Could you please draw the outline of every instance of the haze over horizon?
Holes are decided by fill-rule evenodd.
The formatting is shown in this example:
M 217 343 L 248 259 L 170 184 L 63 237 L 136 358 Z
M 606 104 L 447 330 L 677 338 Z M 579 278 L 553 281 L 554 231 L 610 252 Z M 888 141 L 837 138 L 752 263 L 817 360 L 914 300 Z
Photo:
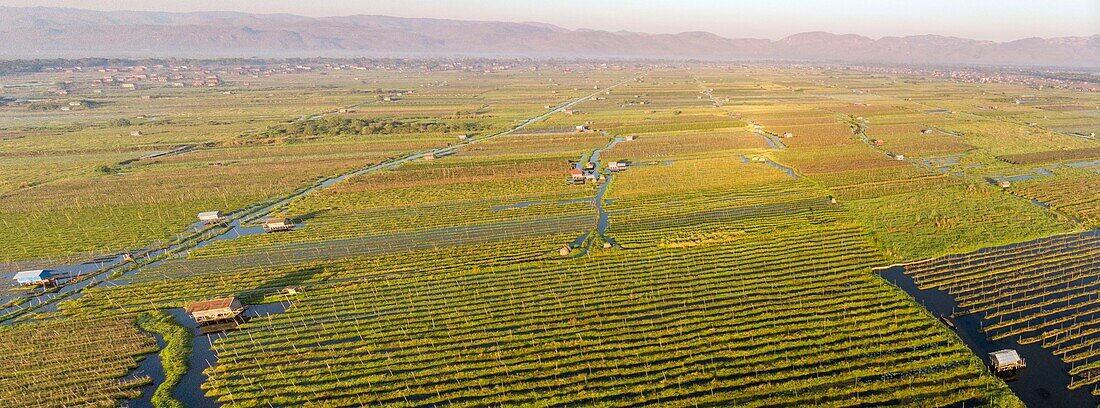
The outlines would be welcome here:
M 727 37 L 705 31 L 664 34 L 639 30 L 623 31 L 573 29 L 551 26 L 552 20 L 521 23 L 462 19 L 413 18 L 368 14 L 327 17 L 313 17 L 282 13 L 204 12 L 102 11 L 76 8 L 0 6 L 0 56 L 10 58 L 107 57 L 242 57 L 391 56 L 449 56 L 696 59 L 709 60 L 764 60 L 903 63 L 967 63 L 1012 65 L 1100 67 L 1100 35 L 1017 39 L 1001 43 L 940 34 L 873 38 L 849 32 L 812 29 L 788 35 L 778 40 L 762 39 L 757 36 Z
M 758 38 L 776 40 L 796 33 L 822 31 L 839 34 L 856 34 L 874 38 L 930 34 L 1000 42 L 1032 37 L 1090 36 L 1100 33 L 1100 2 L 1087 0 L 1049 1 L 1024 0 L 955 2 L 940 0 L 906 3 L 860 0 L 813 1 L 785 0 L 764 3 L 703 0 L 684 2 L 657 0 L 630 2 L 615 0 L 563 0 L 552 2 L 512 2 L 503 0 L 399 1 L 373 1 L 368 3 L 349 0 L 337 0 L 315 3 L 292 1 L 201 0 L 184 2 L 121 0 L 0 0 L 0 6 L 31 6 L 64 7 L 106 11 L 124 10 L 181 12 L 230 11 L 253 13 L 283 13 L 314 17 L 358 15 L 379 15 L 413 18 L 432 18 L 461 20 L 546 23 L 573 30 L 582 29 L 670 34 L 701 31 L 729 38 Z
M 1100 408 L 1100 136 L 1100 0 L 632 0 L 0 0 L 0 408 L 529 407 L 883 407 Z

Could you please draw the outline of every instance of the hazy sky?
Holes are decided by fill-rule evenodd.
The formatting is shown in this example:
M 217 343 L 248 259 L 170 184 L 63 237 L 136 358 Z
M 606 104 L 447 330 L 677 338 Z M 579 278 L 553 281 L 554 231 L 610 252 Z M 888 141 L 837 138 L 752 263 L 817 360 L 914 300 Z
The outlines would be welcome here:
M 673 33 L 687 31 L 706 31 L 728 37 L 780 38 L 793 33 L 812 31 L 861 34 L 875 38 L 890 35 L 935 34 L 1003 41 L 1035 36 L 1045 37 L 1100 34 L 1100 0 L 718 0 L 381 0 L 37 0 L 0 0 L 0 6 L 51 6 L 111 10 L 199 11 L 228 10 L 261 13 L 288 13 L 312 16 L 364 14 L 480 20 L 545 22 L 572 29 L 587 28 L 613 31 L 624 30 L 657 33 Z

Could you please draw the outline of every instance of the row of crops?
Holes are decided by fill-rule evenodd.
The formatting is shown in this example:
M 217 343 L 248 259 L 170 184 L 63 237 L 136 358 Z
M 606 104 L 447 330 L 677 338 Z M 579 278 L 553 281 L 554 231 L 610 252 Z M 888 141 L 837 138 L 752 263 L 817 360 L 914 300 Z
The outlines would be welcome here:
M 252 258 L 206 259 L 170 264 L 163 268 L 151 269 L 110 285 L 84 290 L 84 296 L 61 305 L 62 313 L 81 316 L 131 314 L 157 309 L 183 307 L 194 301 L 230 295 L 238 295 L 253 303 L 264 301 L 268 298 L 281 300 L 277 293 L 288 286 L 301 285 L 308 287 L 326 282 L 375 281 L 438 273 L 453 268 L 487 268 L 545 258 L 564 243 L 576 238 L 575 234 L 527 238 L 520 244 L 513 242 L 495 242 L 457 246 L 442 245 L 408 252 L 399 258 L 393 254 L 374 255 L 360 254 L 322 260 L 303 260 L 292 258 Z M 408 262 L 391 262 L 402 258 Z
M 1012 191 L 1028 199 L 1032 199 L 1057 211 L 1061 211 L 1093 227 L 1100 227 L 1100 180 L 1100 162 L 1090 169 L 1059 168 L 1054 171 L 1054 176 L 1029 180 L 1012 184 Z
M 668 403 L 672 404 L 761 405 L 950 403 L 998 395 L 996 380 L 982 374 L 981 364 L 901 293 L 874 279 L 866 269 L 880 260 L 851 225 L 813 224 L 798 213 L 786 217 L 747 219 L 744 240 L 676 249 L 661 248 L 597 251 L 575 261 L 520 262 L 484 270 L 451 268 L 430 274 L 373 282 L 318 286 L 286 313 L 251 323 L 249 332 L 233 333 L 217 345 L 220 364 L 212 370 L 208 391 L 230 406 L 293 405 L 310 401 L 331 405 L 547 405 Z M 763 190 L 754 199 L 786 201 Z M 671 223 L 663 229 L 667 234 L 689 228 Z M 412 263 L 416 258 L 405 257 L 392 262 Z
M 958 120 L 944 117 L 930 120 L 921 104 L 958 103 L 931 98 L 909 101 L 914 88 L 899 89 L 884 79 L 810 69 L 785 71 L 742 68 L 691 72 L 662 68 L 513 134 L 466 146 L 454 153 L 356 177 L 292 202 L 283 210 L 303 227 L 288 233 L 243 236 L 192 250 L 188 255 L 89 290 L 60 307 L 69 318 L 133 316 L 151 310 L 183 306 L 192 301 L 234 295 L 249 303 L 292 300 L 287 312 L 256 319 L 213 343 L 218 358 L 203 389 L 226 406 L 456 406 L 671 405 L 748 406 L 1019 405 L 1019 401 L 957 338 L 905 294 L 868 272 L 896 258 L 916 258 L 1004 241 L 1011 242 L 1070 229 L 1073 224 L 1021 198 L 988 185 L 895 160 L 853 134 L 848 122 L 861 115 L 871 123 L 872 134 L 919 156 L 973 145 L 946 132 L 926 140 L 911 134 L 930 124 L 950 129 Z M 418 92 L 397 102 L 358 107 L 372 115 L 488 121 L 502 127 L 564 97 L 589 93 L 593 83 L 609 84 L 610 73 L 554 74 L 552 79 L 535 74 L 446 75 L 424 87 L 404 78 Z M 603 200 L 615 244 L 565 256 L 558 252 L 596 222 L 592 186 L 564 183 L 571 161 L 627 134 L 638 138 L 604 151 L 599 161 L 630 160 L 629 170 L 615 175 Z M 1091 327 L 1083 324 L 1075 330 L 1040 339 L 1075 355 L 1091 354 Z M 318 141 L 299 145 L 238 147 L 242 156 L 306 149 Z M 411 136 L 394 150 L 418 150 L 419 143 L 454 143 L 454 138 Z M 1019 306 L 989 306 L 978 297 L 967 301 L 1002 314 L 1006 323 L 1021 316 Z M 1094 252 L 1050 258 L 1047 265 L 1087 265 Z M 787 150 L 770 149 L 749 122 L 782 137 Z M 883 94 L 870 96 L 815 83 L 839 81 Z M 1075 299 L 1053 297 L 1040 308 L 1048 319 L 1061 318 L 1057 303 Z M 1069 274 L 1052 285 L 1090 285 L 1093 277 Z M 324 140 L 354 150 L 361 146 L 333 136 Z M 277 293 L 291 285 L 303 287 L 293 299 Z M 1093 360 L 1076 376 L 1090 382 Z M 767 163 L 793 166 L 795 178 Z M 1018 337 L 1019 323 L 997 329 Z M 1045 285 L 1043 277 L 1027 275 L 1019 279 Z M 1098 300 L 1084 297 L 1082 313 Z M 597 131 L 572 132 L 581 123 Z
M 999 381 L 985 374 L 981 363 L 907 297 L 866 272 L 883 260 L 860 227 L 813 182 L 792 179 L 772 166 L 744 162 L 720 139 L 710 146 L 700 145 L 659 165 L 640 165 L 614 177 L 606 200 L 612 226 L 607 233 L 623 246 L 593 250 L 581 258 L 513 258 L 487 266 L 469 264 L 482 250 L 481 246 L 456 247 L 453 258 L 439 258 L 437 252 L 416 250 L 386 256 L 346 260 L 339 276 L 366 276 L 396 268 L 424 272 L 379 279 L 319 282 L 286 313 L 251 322 L 247 331 L 231 334 L 215 345 L 220 358 L 205 389 L 228 406 L 296 405 L 308 402 L 333 406 L 632 405 L 646 404 L 744 406 L 948 404 L 979 401 L 1008 406 L 1016 402 Z M 693 137 L 689 131 L 640 135 L 639 141 Z M 629 142 L 607 152 L 607 159 L 628 158 Z M 554 240 L 516 239 L 515 246 L 546 245 Z M 594 118 L 608 114 L 589 106 Z M 454 212 L 471 212 L 467 206 L 453 206 Z M 446 189 L 435 200 L 455 196 Z
M 951 86 L 929 95 L 928 84 L 916 83 L 901 86 L 883 79 L 832 73 L 807 74 L 814 82 L 784 89 L 770 89 L 755 73 L 703 76 L 705 84 L 717 98 L 733 97 L 722 108 L 763 126 L 763 130 L 777 135 L 789 133 L 783 140 L 788 149 L 770 154 L 773 159 L 830 188 L 831 195 L 856 216 L 888 253 L 891 259 L 911 261 L 957 252 L 969 252 L 986 246 L 1019 242 L 1053 234 L 1071 232 L 1093 222 L 1098 201 L 1089 186 L 1098 178 L 1093 171 L 1066 168 L 1059 177 L 1029 180 L 1004 191 L 985 180 L 990 173 L 1013 174 L 1014 167 L 994 157 L 1000 152 L 1049 151 L 1055 143 L 1071 149 L 1087 146 L 1089 142 L 1007 120 L 970 113 L 980 101 L 967 86 Z M 956 114 L 935 114 L 936 109 L 946 109 Z M 750 100 L 738 100 L 747 94 L 755 98 Z M 1012 113 L 1023 117 L 1026 110 Z
M 958 302 L 961 314 L 978 314 L 988 322 L 983 326 L 987 336 L 993 339 L 1013 338 L 1022 344 L 1039 344 L 1070 365 L 1071 390 L 1100 383 L 1100 351 L 1094 347 L 1100 340 L 1097 318 L 1100 307 L 1100 291 L 1096 288 L 1100 280 L 1100 232 L 1094 230 L 1086 233 L 1056 236 L 1016 245 L 997 247 L 969 254 L 943 257 L 907 265 L 906 270 L 922 288 L 936 288 L 949 292 Z
M 425 273 L 424 269 L 410 269 L 402 265 L 391 265 L 366 276 L 348 271 L 344 264 L 365 259 L 383 259 L 406 252 L 432 253 L 438 260 L 470 256 L 465 265 L 492 265 L 496 259 L 542 259 L 589 227 L 595 215 L 590 201 L 577 200 L 591 194 L 591 189 L 566 185 L 563 180 L 567 157 L 577 157 L 575 152 L 558 158 L 533 156 L 515 150 L 515 137 L 502 137 L 465 147 L 458 154 L 441 157 L 437 160 L 406 163 L 396 168 L 365 174 L 294 200 L 287 209 L 304 226 L 296 231 L 269 235 L 253 235 L 218 241 L 191 251 L 185 258 L 172 260 L 112 282 L 107 288 L 89 290 L 89 295 L 62 307 L 69 313 L 110 313 L 111 306 L 128 313 L 162 307 L 177 307 L 210 296 L 234 294 L 256 302 L 286 286 L 338 280 L 379 279 Z M 549 135 L 542 139 L 543 155 L 548 155 L 547 146 L 590 143 L 589 138 L 575 138 L 568 135 Z M 467 152 L 481 153 L 497 150 L 498 154 L 487 156 Z M 502 144 L 513 149 L 497 149 Z
M 640 164 L 613 179 L 606 199 L 611 235 L 622 247 L 595 248 L 580 258 L 500 256 L 531 248 L 553 251 L 563 241 L 550 231 L 516 238 L 503 247 L 449 239 L 450 249 L 412 249 L 383 256 L 347 257 L 285 313 L 250 322 L 247 331 L 232 333 L 215 345 L 220 359 L 204 389 L 228 406 L 324 404 L 332 406 L 635 405 L 646 404 L 735 406 L 864 405 L 945 405 L 976 401 L 1011 406 L 1018 402 L 959 341 L 903 294 L 868 274 L 869 267 L 885 262 L 862 228 L 813 181 L 793 179 L 773 167 L 741 161 L 740 155 L 760 150 L 756 135 L 726 131 L 741 126 L 723 111 L 698 107 L 696 84 L 664 76 L 648 76 L 645 82 L 628 84 L 614 94 L 644 95 L 652 104 L 627 107 L 598 100 L 578 106 L 580 113 L 552 118 L 546 126 L 591 120 L 593 128 L 639 135 L 639 142 L 621 143 L 604 155 L 606 160 L 631 159 Z M 535 219 L 585 209 L 583 204 L 538 204 L 501 214 L 485 210 L 507 191 L 532 193 L 512 200 L 548 202 L 575 197 L 578 186 L 530 189 L 512 186 L 505 175 L 485 179 L 483 188 L 464 175 L 462 154 L 436 161 L 454 181 L 425 187 L 426 212 L 417 231 L 455 222 L 454 214 L 501 224 L 510 219 Z M 316 224 L 405 218 L 371 195 L 404 187 L 383 184 L 361 189 L 350 183 L 347 190 L 317 200 L 335 209 L 318 217 Z M 524 155 L 524 150 L 495 150 L 493 141 L 476 153 L 487 163 Z M 562 145 L 542 139 L 543 144 L 574 147 L 572 158 L 592 148 L 585 140 L 560 138 Z M 463 201 L 472 191 L 490 198 L 485 206 L 472 206 Z M 691 109 L 684 126 L 668 127 Z M 671 143 L 669 148 L 645 148 L 650 143 Z
M 23 324 L 13 327 L 0 328 L 0 353 L 3 357 L 0 372 L 0 406 L 13 407 L 88 406 L 108 407 L 115 406 L 118 399 L 133 398 L 139 394 L 137 388 L 150 382 L 148 377 L 125 377 L 129 370 L 136 367 L 141 356 L 156 350 L 157 346 L 153 338 L 140 332 L 131 320 L 119 318 L 73 319 Z
M 106 102 L 92 115 L 55 116 L 36 122 L 24 112 L 0 112 L 0 126 L 5 132 L 20 127 L 20 139 L 7 141 L 0 161 L 0 226 L 10 233 L 0 235 L 0 263 L 122 251 L 144 247 L 186 229 L 199 211 L 231 210 L 288 193 L 324 177 L 413 152 L 455 143 L 455 133 L 377 134 L 366 136 L 328 135 L 289 142 L 254 135 L 271 126 L 287 126 L 312 118 L 338 117 L 342 119 L 477 122 L 475 135 L 500 131 L 544 111 L 543 107 L 589 93 L 590 84 L 621 79 L 624 73 L 599 70 L 555 78 L 562 92 L 550 94 L 543 72 L 495 75 L 461 72 L 442 73 L 429 77 L 384 71 L 356 72 L 331 72 L 324 75 L 281 76 L 228 84 L 229 89 L 150 89 L 153 99 L 140 99 L 138 94 L 109 89 L 93 94 L 91 89 L 73 89 L 73 97 L 87 97 Z M 199 145 L 200 149 L 183 155 L 139 161 L 123 167 L 117 163 L 184 144 Z M 372 91 L 361 89 L 366 82 L 381 88 L 414 92 L 393 103 L 379 103 Z M 91 80 L 84 72 L 50 74 L 27 83 L 71 81 L 82 84 Z

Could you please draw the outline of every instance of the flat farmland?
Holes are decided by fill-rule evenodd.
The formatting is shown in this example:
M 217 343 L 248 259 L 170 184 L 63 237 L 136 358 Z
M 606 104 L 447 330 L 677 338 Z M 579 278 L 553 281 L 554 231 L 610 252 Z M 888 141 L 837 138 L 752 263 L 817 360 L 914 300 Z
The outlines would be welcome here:
M 1007 312 L 971 297 L 980 287 L 1028 292 L 1029 281 L 1060 297 L 1059 282 L 1090 292 L 1096 239 L 1075 238 L 1074 247 L 1012 274 L 944 262 L 994 247 L 1085 234 L 1097 225 L 1097 141 L 1065 130 L 1092 125 L 1092 111 L 1050 107 L 1096 104 L 1096 95 L 1055 89 L 1036 92 L 1051 100 L 1035 106 L 1012 103 L 1017 85 L 962 83 L 904 73 L 874 73 L 828 66 L 486 61 L 442 64 L 410 60 L 350 68 L 334 63 L 248 69 L 209 66 L 221 79 L 217 86 L 126 89 L 82 85 L 105 74 L 84 72 L 23 74 L 4 79 L 21 98 L 73 109 L 32 109 L 27 101 L 0 109 L 0 193 L 0 259 L 6 272 L 25 266 L 59 267 L 122 252 L 142 255 L 48 289 L 4 288 L 4 338 L 49 343 L 49 333 L 67 336 L 67 346 L 86 354 L 114 346 L 116 358 L 88 359 L 83 365 L 53 358 L 0 380 L 26 392 L 0 394 L 10 406 L 141 403 L 158 387 L 182 403 L 243 407 L 280 406 L 1023 406 L 1014 389 L 988 370 L 987 359 L 907 292 L 873 272 L 889 264 L 907 264 L 921 286 L 958 294 L 970 313 Z M 1089 351 L 1092 297 L 1073 298 L 1078 320 L 1045 330 L 1019 329 L 1058 312 L 1040 307 L 990 329 L 990 336 L 1022 335 L 1072 356 L 1074 368 L 1052 393 L 1091 391 L 1097 356 Z M 219 297 L 236 297 L 256 315 L 232 331 L 196 338 L 196 350 L 168 346 L 186 305 Z M 66 387 L 93 391 L 85 397 L 46 397 L 31 379 L 39 369 L 73 374 Z M 165 373 L 188 373 L 179 384 L 135 368 L 157 354 Z M 216 209 L 230 216 L 226 225 L 196 226 L 196 213 Z M 83 323 L 112 333 L 110 346 L 74 329 Z M 1043 269 L 1060 259 L 1073 259 L 1079 269 L 1055 276 Z M 294 230 L 263 234 L 261 222 L 285 217 Z M 65 97 L 51 93 L 55 82 L 76 83 Z M 174 365 L 198 355 L 211 364 Z

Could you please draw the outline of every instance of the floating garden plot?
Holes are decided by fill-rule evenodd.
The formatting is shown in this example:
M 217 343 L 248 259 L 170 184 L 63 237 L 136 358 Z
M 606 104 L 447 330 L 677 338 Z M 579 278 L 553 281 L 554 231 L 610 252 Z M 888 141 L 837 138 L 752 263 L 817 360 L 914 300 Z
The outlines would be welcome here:
M 129 370 L 138 366 L 140 356 L 157 349 L 156 340 L 142 333 L 130 320 L 122 318 L 76 319 L 25 324 L 10 329 L 0 330 L 0 351 L 2 358 L 0 377 L 0 406 L 9 407 L 76 406 L 112 406 L 116 400 L 135 397 L 139 394 L 138 387 L 151 382 L 148 376 L 126 376 Z
M 1100 347 L 1100 282 L 1100 229 L 1087 232 L 1039 239 L 1018 244 L 989 248 L 966 254 L 945 256 L 885 270 L 883 276 L 896 281 L 951 327 L 957 329 L 975 353 L 983 356 L 1001 349 L 1019 349 L 1028 366 L 1009 384 L 1026 403 L 1063 406 L 1095 406 L 1100 400 L 1089 395 L 1100 396 Z

